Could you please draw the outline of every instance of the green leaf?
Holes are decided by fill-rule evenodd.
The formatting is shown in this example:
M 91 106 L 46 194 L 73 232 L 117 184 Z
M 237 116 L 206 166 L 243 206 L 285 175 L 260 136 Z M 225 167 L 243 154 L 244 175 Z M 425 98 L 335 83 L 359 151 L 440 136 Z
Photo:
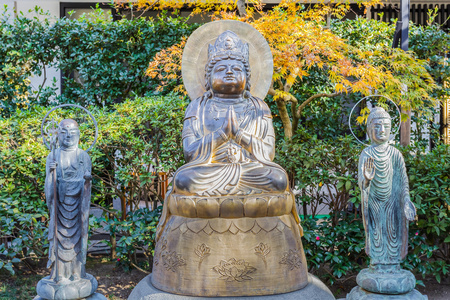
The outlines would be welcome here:
M 347 191 L 350 190 L 351 186 L 351 181 L 346 181 L 345 186 L 345 187 Z

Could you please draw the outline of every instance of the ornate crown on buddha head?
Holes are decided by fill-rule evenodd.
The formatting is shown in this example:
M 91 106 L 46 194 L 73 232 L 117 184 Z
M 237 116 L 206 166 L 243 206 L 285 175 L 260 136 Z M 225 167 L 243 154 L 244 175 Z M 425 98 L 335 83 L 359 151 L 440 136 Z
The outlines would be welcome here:
M 213 45 L 209 44 L 208 49 L 208 60 L 205 67 L 205 76 L 206 82 L 205 86 L 206 90 L 206 94 L 208 97 L 212 96 L 210 82 L 211 73 L 214 66 L 218 61 L 229 59 L 235 59 L 241 61 L 244 66 L 247 80 L 244 94 L 245 98 L 249 96 L 250 86 L 250 79 L 251 75 L 249 61 L 249 48 L 248 43 L 244 43 L 234 32 L 227 30 L 218 36 L 218 37 Z
M 208 48 L 208 61 L 210 61 L 217 58 L 221 59 L 234 58 L 241 59 L 247 62 L 249 61 L 249 55 L 248 44 L 243 42 L 233 31 L 227 30 L 218 36 L 213 46 L 210 44 Z

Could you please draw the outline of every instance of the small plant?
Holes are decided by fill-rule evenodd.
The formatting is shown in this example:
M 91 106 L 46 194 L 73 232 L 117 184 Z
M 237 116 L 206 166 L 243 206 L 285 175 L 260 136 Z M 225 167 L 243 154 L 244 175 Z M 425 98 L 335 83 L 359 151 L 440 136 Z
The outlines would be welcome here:
M 125 220 L 121 220 L 116 218 L 103 218 L 98 221 L 106 223 L 103 227 L 106 231 L 109 231 L 112 236 L 120 237 L 116 245 L 116 264 L 127 270 L 133 267 L 147 273 L 151 272 L 152 265 L 155 246 L 156 227 L 158 223 L 162 210 L 162 205 L 156 209 L 151 211 L 146 208 L 138 209 L 128 214 Z M 144 256 L 144 260 L 139 259 L 138 253 Z M 111 246 L 110 241 L 105 242 Z

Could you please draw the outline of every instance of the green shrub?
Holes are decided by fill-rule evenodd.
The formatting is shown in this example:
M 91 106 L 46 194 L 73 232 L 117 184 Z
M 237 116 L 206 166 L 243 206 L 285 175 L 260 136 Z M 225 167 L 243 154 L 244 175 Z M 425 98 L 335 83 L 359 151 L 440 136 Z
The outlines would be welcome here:
M 364 249 L 365 245 L 365 238 L 363 225 L 360 219 L 349 216 L 336 216 L 333 212 L 330 218 L 319 219 L 313 218 L 306 218 L 302 223 L 304 230 L 304 249 L 310 271 L 318 270 L 325 271 L 324 277 L 329 280 L 330 284 L 334 284 L 338 279 L 352 274 L 357 272 L 363 267 L 367 265 L 368 259 Z M 333 219 L 339 219 L 339 225 L 333 224 Z
M 152 268 L 155 245 L 156 228 L 162 211 L 162 206 L 160 206 L 152 211 L 147 208 L 138 209 L 128 214 L 125 220 L 114 218 L 102 218 L 98 221 L 107 225 L 102 225 L 103 228 L 116 238 L 120 236 L 115 246 L 117 259 L 117 264 L 127 269 L 131 267 L 136 267 L 150 272 Z M 137 251 L 144 256 L 144 260 L 138 258 Z M 113 246 L 110 241 L 105 241 L 112 249 Z
M 149 20 L 142 18 L 132 20 L 106 21 L 101 10 L 94 10 L 89 17 L 85 16 L 73 20 L 64 18 L 51 22 L 51 16 L 36 7 L 33 13 L 36 17 L 30 18 L 26 17 L 21 13 L 10 23 L 5 9 L 0 16 L 0 115 L 7 116 L 14 112 L 17 108 L 24 109 L 32 105 L 52 105 L 60 103 L 76 103 L 84 106 L 88 105 L 109 106 L 135 96 L 150 96 L 155 94 L 156 81 L 144 75 L 149 63 L 157 52 L 180 41 L 183 36 L 188 36 L 198 25 L 187 24 L 185 19 L 178 17 L 171 17 L 164 13 L 158 18 Z M 60 95 L 57 94 L 56 78 L 50 78 L 47 74 L 48 66 L 57 68 L 62 72 L 64 85 Z M 29 79 L 33 74 L 43 76 L 42 83 L 33 88 Z M 43 87 L 45 83 L 51 83 L 47 87 Z
M 364 146 L 357 144 L 353 136 L 347 136 L 349 132 L 347 120 L 351 106 L 345 100 L 336 98 L 317 101 L 305 108 L 305 118 L 301 120 L 299 129 L 291 140 L 277 139 L 277 150 L 276 161 L 288 171 L 292 187 L 296 193 L 297 202 L 304 212 L 308 207 L 308 215 L 302 223 L 305 230 L 304 245 L 308 266 L 322 274 L 333 283 L 343 276 L 355 275 L 360 269 L 367 266 L 368 258 L 364 251 L 364 232 L 359 208 L 360 202 L 360 192 L 357 182 L 357 174 L 358 158 Z M 434 126 L 429 126 L 429 121 L 423 117 L 414 116 L 419 128 L 414 133 L 412 146 L 403 150 L 410 180 L 411 199 L 417 206 L 419 221 L 410 225 L 409 253 L 404 263 L 404 267 L 424 276 L 432 276 L 439 280 L 447 275 L 450 268 L 448 236 L 450 232 L 449 221 L 449 185 L 450 167 L 449 146 L 440 145 Z M 429 139 L 424 139 L 421 130 L 425 127 L 431 130 L 431 139 L 436 145 L 429 153 L 424 150 L 430 143 Z M 320 206 L 330 208 L 330 216 L 317 220 Z M 319 75 L 313 75 L 313 84 L 325 84 Z M 283 131 L 275 114 L 274 123 L 278 133 Z M 302 90 L 315 87 L 307 84 L 297 87 L 299 95 Z M 362 24 L 375 22 L 363 20 Z M 345 230 L 351 233 L 347 237 Z
M 410 233 L 417 233 L 421 238 L 421 242 L 415 245 L 414 249 L 410 254 L 411 265 L 422 274 L 435 276 L 438 281 L 450 271 L 450 157 L 450 145 L 438 144 L 435 148 L 428 153 L 423 153 L 419 151 L 412 152 L 410 148 L 405 149 L 404 153 L 406 165 L 410 183 L 410 191 L 411 199 L 416 205 L 418 218 L 418 222 L 411 225 Z
M 187 103 L 177 95 L 168 95 L 163 97 L 137 98 L 114 106 L 115 110 L 113 113 L 104 113 L 98 118 L 100 135 L 98 144 L 92 152 L 95 163 L 94 178 L 99 181 L 97 188 L 102 198 L 111 197 L 121 197 L 131 204 L 131 209 L 137 208 L 140 201 L 146 201 L 148 209 L 150 207 L 149 203 L 162 200 L 155 187 L 160 183 L 157 173 L 162 172 L 171 175 L 180 166 L 184 163 L 181 134 L 184 110 Z
M 352 136 L 347 136 L 333 140 L 318 139 L 317 135 L 308 134 L 305 130 L 299 130 L 296 136 L 290 141 L 279 141 L 280 148 L 277 160 L 287 171 L 291 176 L 291 184 L 294 190 L 298 191 L 297 203 L 304 208 L 302 213 L 307 214 L 306 207 L 309 206 L 309 210 L 312 216 L 319 214 L 318 210 L 320 206 L 324 206 L 328 207 L 330 211 L 338 213 L 333 217 L 334 226 L 338 224 L 339 217 L 339 213 L 346 210 L 350 202 L 359 205 L 359 190 L 357 187 L 357 170 L 359 154 L 361 150 L 361 146 L 357 144 Z
M 3 268 L 13 274 L 15 273 L 13 264 L 23 263 L 33 270 L 34 267 L 34 260 L 46 256 L 48 249 L 48 241 L 47 243 L 48 230 L 45 222 L 42 222 L 42 218 L 46 218 L 48 214 L 44 205 L 32 202 L 34 201 L 27 202 L 22 199 L 16 199 L 0 197 L 0 227 L 1 229 L 0 238 L 11 240 L 11 244 L 7 247 L 6 243 L 0 244 L 0 270 Z

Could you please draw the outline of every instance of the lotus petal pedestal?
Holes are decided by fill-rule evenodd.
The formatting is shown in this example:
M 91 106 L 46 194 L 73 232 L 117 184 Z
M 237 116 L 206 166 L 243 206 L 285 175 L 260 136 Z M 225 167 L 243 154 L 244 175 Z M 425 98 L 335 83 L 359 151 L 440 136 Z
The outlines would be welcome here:
M 346 300 L 427 300 L 429 297 L 422 295 L 419 291 L 415 290 L 415 289 L 407 293 L 394 295 L 382 294 L 373 293 L 365 290 L 358 286 L 354 288 L 347 296 Z
M 86 298 L 78 299 L 79 300 L 106 300 L 108 299 L 104 296 L 98 293 L 95 293 L 90 296 Z M 39 296 L 37 296 L 32 300 L 47 300 L 49 299 L 45 299 Z
M 98 286 L 97 280 L 91 274 L 86 274 L 86 277 L 75 281 L 69 280 L 62 280 L 61 282 L 57 283 L 48 276 L 40 280 L 37 285 L 37 294 L 39 295 L 37 299 L 62 300 L 66 300 L 89 299 L 89 300 L 106 299 L 105 297 L 99 294 L 95 293 Z M 98 295 L 97 298 L 87 298 L 94 295 Z
M 352 289 L 352 290 L 347 296 L 347 300 L 417 300 L 425 300 L 429 298 L 423 295 L 418 291 L 414 289 L 416 282 L 414 275 L 410 271 L 398 268 L 388 268 L 389 271 L 382 272 L 384 271 L 372 267 L 361 270 L 356 279 L 358 286 Z

